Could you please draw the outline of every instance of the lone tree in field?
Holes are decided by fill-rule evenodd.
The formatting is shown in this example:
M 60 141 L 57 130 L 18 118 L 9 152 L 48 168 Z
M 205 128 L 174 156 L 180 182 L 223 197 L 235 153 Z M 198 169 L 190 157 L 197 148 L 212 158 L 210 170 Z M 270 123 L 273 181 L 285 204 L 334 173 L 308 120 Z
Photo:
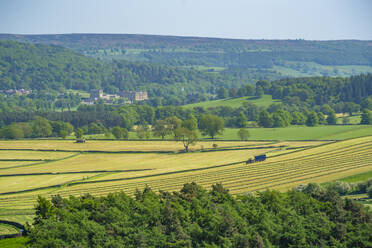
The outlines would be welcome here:
M 182 127 L 180 127 L 175 130 L 176 138 L 177 140 L 182 142 L 184 146 L 186 152 L 190 151 L 189 150 L 189 146 L 191 145 L 195 145 L 199 139 L 198 134 L 196 130 L 190 130 L 186 128 Z
M 152 128 L 153 136 L 156 137 L 161 137 L 163 141 L 165 137 L 165 136 L 169 135 L 173 132 L 172 131 L 169 127 L 169 123 L 165 120 L 157 120 Z
M 213 140 L 215 136 L 219 134 L 222 134 L 224 130 L 224 121 L 222 118 L 212 114 L 204 114 L 206 115 L 202 115 L 200 121 L 199 125 L 199 129 L 201 130 L 204 135 L 210 135 Z
M 240 130 L 239 128 L 238 135 L 241 140 L 248 140 L 249 136 L 250 138 L 250 134 L 248 130 L 249 129 L 243 128 L 241 128 Z

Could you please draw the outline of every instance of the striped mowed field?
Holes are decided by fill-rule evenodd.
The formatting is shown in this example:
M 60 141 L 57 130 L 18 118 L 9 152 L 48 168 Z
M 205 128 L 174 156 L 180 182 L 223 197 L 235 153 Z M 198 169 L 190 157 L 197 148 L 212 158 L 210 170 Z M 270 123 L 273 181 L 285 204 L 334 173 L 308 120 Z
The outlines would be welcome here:
M 162 190 L 173 191 L 179 190 L 185 183 L 195 182 L 207 188 L 216 183 L 221 183 L 234 194 L 270 189 L 284 190 L 308 182 L 326 182 L 347 176 L 372 170 L 372 136 L 334 142 L 312 141 L 289 141 L 277 142 L 233 141 L 202 142 L 193 147 L 193 152 L 186 153 L 182 152 L 182 145 L 173 141 L 89 141 L 85 144 L 76 144 L 71 141 L 40 140 L 36 141 L 0 141 L 0 219 L 23 222 L 32 220 L 32 211 L 38 195 L 47 197 L 58 194 L 64 197 L 90 194 L 99 196 L 118 191 L 123 191 L 131 195 L 147 186 L 156 191 Z M 267 154 L 268 160 L 246 165 L 245 160 L 258 154 Z M 217 148 L 213 148 L 213 143 L 217 144 Z

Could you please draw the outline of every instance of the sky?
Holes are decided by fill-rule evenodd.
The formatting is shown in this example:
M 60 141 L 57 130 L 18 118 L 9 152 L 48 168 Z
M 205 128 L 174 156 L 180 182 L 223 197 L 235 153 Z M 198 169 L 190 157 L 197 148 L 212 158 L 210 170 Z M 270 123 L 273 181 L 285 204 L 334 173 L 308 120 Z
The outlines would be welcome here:
M 252 39 L 292 39 L 325 40 L 350 39 L 372 40 L 372 0 L 367 0 L 0 0 L 0 33 L 23 34 L 52 34 L 75 33 L 103 33 L 144 34 L 209 37 Z

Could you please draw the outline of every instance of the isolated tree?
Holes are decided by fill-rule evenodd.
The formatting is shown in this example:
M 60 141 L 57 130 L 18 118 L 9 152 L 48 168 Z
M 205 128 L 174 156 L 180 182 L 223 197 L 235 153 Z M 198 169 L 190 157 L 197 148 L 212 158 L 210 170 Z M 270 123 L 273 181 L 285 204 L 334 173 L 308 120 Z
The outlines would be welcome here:
M 240 128 L 242 129 L 239 129 L 238 133 L 238 137 L 242 140 L 248 140 L 249 136 L 250 138 L 250 134 L 248 130 L 249 129 L 244 128 Z
M 186 128 L 182 127 L 180 127 L 175 130 L 177 140 L 182 142 L 184 146 L 186 152 L 190 151 L 189 150 L 189 146 L 191 145 L 195 145 L 199 139 L 199 138 L 198 134 L 196 130 L 190 130 Z
M 205 114 L 201 116 L 200 120 L 199 129 L 202 131 L 203 135 L 210 135 L 213 140 L 215 136 L 219 134 L 222 134 L 224 130 L 224 121 L 221 117 L 211 114 Z
M 309 112 L 307 116 L 306 125 L 309 126 L 317 126 L 318 124 L 318 120 L 319 122 L 318 116 L 316 112 L 312 111 L 313 112 Z
M 260 113 L 257 121 L 259 126 L 267 128 L 272 127 L 273 123 L 273 120 L 270 114 L 265 110 L 261 111 Z
M 84 132 L 81 128 L 77 128 L 75 131 L 75 135 L 76 139 L 81 139 L 83 137 L 84 133 Z
M 335 125 L 337 123 L 337 119 L 336 114 L 333 110 L 329 112 L 326 120 L 328 125 Z
M 172 132 L 168 126 L 168 125 L 167 121 L 163 120 L 157 120 L 153 126 L 152 128 L 152 132 L 154 137 L 161 137 L 163 141 L 165 137 L 166 136 L 172 133 Z
M 372 125 L 372 112 L 367 109 L 363 109 L 361 116 L 361 120 L 360 124 L 371 125 Z

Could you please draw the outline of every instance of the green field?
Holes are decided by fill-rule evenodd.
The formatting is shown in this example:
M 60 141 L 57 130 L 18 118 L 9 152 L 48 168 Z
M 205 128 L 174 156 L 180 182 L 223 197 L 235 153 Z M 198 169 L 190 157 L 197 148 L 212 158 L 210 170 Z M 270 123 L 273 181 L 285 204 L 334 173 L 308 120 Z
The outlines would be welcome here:
M 362 182 L 372 178 L 372 171 L 368 171 L 366 172 L 350 176 L 348 176 L 344 178 L 339 179 L 338 181 L 341 181 L 351 183 Z
M 352 138 L 365 136 L 372 135 L 372 125 L 322 125 L 314 127 L 300 126 L 292 126 L 284 128 L 248 128 L 250 135 L 250 140 L 342 140 Z M 223 135 L 217 136 L 217 139 L 231 140 L 238 139 L 238 134 L 237 136 L 238 129 L 226 128 Z
M 261 98 L 258 98 L 254 96 L 236 98 L 218 99 L 220 100 L 207 101 L 185 105 L 183 106 L 189 108 L 198 107 L 202 107 L 207 108 L 211 107 L 224 106 L 232 107 L 236 108 L 242 106 L 244 102 L 248 102 L 256 105 L 262 107 L 267 107 L 274 103 L 279 103 L 282 101 L 278 100 L 273 100 L 271 96 L 272 95 L 265 95 Z
M 329 140 L 341 140 L 365 136 L 372 135 L 372 125 L 320 125 L 315 127 L 299 126 L 291 126 L 283 128 L 248 128 L 250 135 L 249 140 Z M 231 128 L 225 128 L 225 129 L 222 135 L 217 135 L 216 140 L 239 140 L 237 133 L 239 129 Z M 86 135 L 85 137 L 89 139 L 107 139 L 103 134 L 98 134 L 94 135 Z M 129 139 L 134 140 L 138 139 L 135 131 L 129 131 Z M 210 140 L 210 136 L 200 136 L 204 140 Z M 159 140 L 159 137 L 153 137 L 151 134 L 150 139 Z M 171 136 L 166 136 L 166 139 L 175 139 Z M 73 139 L 72 135 L 69 139 Z
M 8 239 L 0 240 L 0 247 L 5 248 L 21 248 L 26 247 L 26 243 L 28 240 L 28 239 L 24 237 L 21 237 L 17 238 L 12 238 Z
M 340 76 L 345 77 L 360 74 L 368 73 L 372 73 L 372 66 L 349 65 L 343 66 L 333 66 L 323 65 L 313 62 L 297 62 L 299 61 L 294 62 L 286 61 L 284 65 L 278 66 L 273 66 L 274 70 L 286 76 L 293 77 L 298 77 L 321 76 Z

